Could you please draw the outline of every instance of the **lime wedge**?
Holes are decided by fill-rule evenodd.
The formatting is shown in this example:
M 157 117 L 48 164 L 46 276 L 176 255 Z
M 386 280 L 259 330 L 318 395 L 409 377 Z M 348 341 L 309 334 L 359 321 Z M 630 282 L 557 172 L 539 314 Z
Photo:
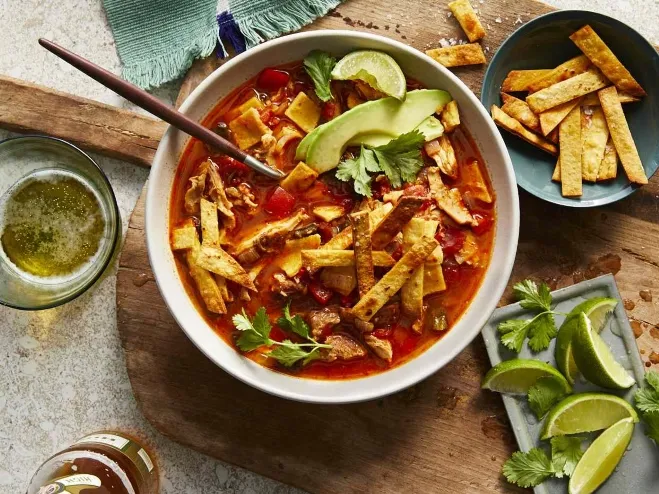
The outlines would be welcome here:
M 561 401 L 549 412 L 541 434 L 541 439 L 547 439 L 554 436 L 589 432 L 604 429 L 625 418 L 631 418 L 634 422 L 638 422 L 638 415 L 631 405 L 626 401 L 614 395 L 602 393 L 583 393 L 573 395 Z
M 392 57 L 382 52 L 369 50 L 363 50 L 350 53 L 342 58 L 335 66 L 331 74 L 334 80 L 360 80 L 377 90 L 403 101 L 406 96 L 406 79 L 400 67 Z
M 562 384 L 567 394 L 573 390 L 561 373 L 551 366 L 541 361 L 528 359 L 514 359 L 501 362 L 488 371 L 481 384 L 481 388 L 503 393 L 518 394 L 526 394 L 531 386 L 541 377 L 554 377 Z
M 569 483 L 569 494 L 589 494 L 593 492 L 611 475 L 623 456 L 632 438 L 634 427 L 634 422 L 632 418 L 626 418 L 619 421 L 606 430 L 597 438 L 593 442 L 581 458 L 574 471 Z
M 572 355 L 572 338 L 577 322 L 577 315 L 582 312 L 590 319 L 592 330 L 600 333 L 604 326 L 608 316 L 618 303 L 617 299 L 601 297 L 596 297 L 587 300 L 579 304 L 572 309 L 561 326 L 558 333 L 556 342 L 555 357 L 558 368 L 563 374 L 572 386 L 578 374 L 578 369 Z
M 635 384 L 635 380 L 615 359 L 610 349 L 598 334 L 591 330 L 591 323 L 584 313 L 577 315 L 572 341 L 572 351 L 576 365 L 585 378 L 593 383 L 606 388 L 621 389 L 629 388 Z

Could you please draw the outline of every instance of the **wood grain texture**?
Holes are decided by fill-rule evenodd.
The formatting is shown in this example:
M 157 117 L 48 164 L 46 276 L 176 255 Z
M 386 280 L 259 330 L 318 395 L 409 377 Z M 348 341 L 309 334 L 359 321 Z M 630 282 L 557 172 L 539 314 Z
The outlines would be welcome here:
M 17 132 L 33 132 L 47 134 L 67 140 L 86 150 L 131 162 L 141 166 L 150 166 L 159 142 L 167 127 L 166 123 L 122 109 L 12 78 L 0 76 L 0 127 Z
M 229 376 L 203 356 L 176 325 L 159 294 L 149 266 L 144 237 L 144 192 L 133 213 L 120 263 L 117 286 L 118 326 L 125 351 L 128 371 L 137 401 L 148 420 L 161 432 L 176 441 L 217 458 L 316 493 L 460 493 L 517 492 L 500 477 L 501 465 L 516 447 L 501 400 L 497 395 L 479 390 L 479 382 L 490 366 L 480 337 L 440 372 L 404 392 L 377 401 L 343 406 L 306 405 L 275 398 L 254 389 Z M 645 362 L 655 350 L 659 361 L 659 225 L 659 176 L 649 184 L 623 201 L 604 208 L 569 210 L 543 202 L 520 190 L 522 221 L 517 261 L 507 292 L 500 304 L 509 303 L 512 283 L 528 277 L 544 281 L 557 288 L 613 271 L 627 307 Z M 454 19 L 447 18 L 448 9 L 433 1 L 398 2 L 352 0 L 305 29 L 359 29 L 393 37 L 420 49 L 435 47 L 441 38 L 463 37 Z M 488 56 L 514 28 L 518 13 L 523 21 L 552 9 L 529 0 L 515 1 L 512 13 L 503 0 L 487 0 L 482 4 L 474 2 L 489 33 L 483 45 L 491 47 Z M 183 86 L 179 102 L 215 67 L 215 61 L 197 62 Z M 455 71 L 478 95 L 484 68 L 463 68 Z M 652 290 L 656 299 L 652 302 L 642 301 L 640 290 Z

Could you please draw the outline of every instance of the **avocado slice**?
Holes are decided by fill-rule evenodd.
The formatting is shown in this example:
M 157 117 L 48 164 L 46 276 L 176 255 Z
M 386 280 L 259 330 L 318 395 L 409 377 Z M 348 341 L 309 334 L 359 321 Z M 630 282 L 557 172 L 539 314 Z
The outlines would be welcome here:
M 385 145 L 398 136 L 392 136 L 388 134 L 379 134 L 368 133 L 366 134 L 360 134 L 354 137 L 349 141 L 348 146 L 354 146 L 365 145 L 371 147 L 375 147 Z M 424 136 L 426 142 L 430 141 L 439 137 L 444 134 L 444 128 L 440 121 L 435 116 L 429 116 L 422 121 L 414 130 L 420 131 Z
M 444 105 L 452 99 L 448 92 L 441 90 L 433 90 L 423 89 L 408 92 L 406 100 L 402 102 L 392 97 L 385 98 L 364 103 L 346 112 L 316 129 L 305 144 L 307 165 L 319 173 L 327 171 L 338 165 L 344 150 L 352 138 L 360 134 L 384 134 L 396 137 L 401 134 L 409 132 L 416 128 L 425 118 L 434 113 L 438 106 Z

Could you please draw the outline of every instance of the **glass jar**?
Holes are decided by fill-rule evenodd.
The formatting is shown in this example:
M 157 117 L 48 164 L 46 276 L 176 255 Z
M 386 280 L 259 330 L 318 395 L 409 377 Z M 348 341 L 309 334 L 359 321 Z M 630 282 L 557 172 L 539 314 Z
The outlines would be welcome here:
M 124 433 L 108 431 L 95 433 L 82 438 L 69 447 L 57 453 L 44 462 L 34 475 L 27 490 L 27 494 L 158 494 L 158 472 L 152 456 L 134 438 Z

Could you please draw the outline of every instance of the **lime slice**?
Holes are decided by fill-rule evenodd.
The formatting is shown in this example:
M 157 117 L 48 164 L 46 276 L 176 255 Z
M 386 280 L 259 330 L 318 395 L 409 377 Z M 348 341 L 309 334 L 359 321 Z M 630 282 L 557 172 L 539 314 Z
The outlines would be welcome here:
M 589 432 L 604 429 L 625 418 L 631 418 L 634 422 L 638 422 L 638 415 L 631 405 L 626 401 L 614 395 L 602 393 L 583 393 L 573 395 L 561 401 L 549 412 L 541 434 L 541 439 L 547 439 L 554 436 Z
M 551 366 L 541 361 L 528 359 L 514 359 L 501 362 L 488 371 L 481 384 L 481 388 L 503 393 L 518 394 L 526 394 L 531 386 L 541 377 L 554 377 L 562 384 L 567 394 L 573 390 L 561 373 Z
M 406 95 L 406 79 L 400 67 L 392 57 L 384 53 L 370 50 L 363 50 L 350 53 L 342 58 L 335 66 L 331 74 L 334 80 L 360 80 L 377 90 L 403 101 Z
M 608 346 L 596 332 L 591 330 L 591 323 L 584 313 L 577 315 L 572 341 L 572 352 L 578 368 L 585 378 L 593 383 L 606 388 L 621 389 L 629 388 L 635 384 L 635 380 L 616 360 Z
M 623 456 L 631 440 L 634 429 L 634 422 L 632 418 L 626 418 L 619 421 L 606 430 L 597 438 L 593 442 L 581 458 L 574 471 L 569 483 L 569 494 L 589 494 L 593 492 L 611 475 Z
M 575 306 L 565 319 L 559 330 L 556 343 L 555 356 L 558 368 L 563 374 L 572 386 L 578 374 L 578 369 L 572 355 L 572 338 L 577 322 L 577 317 L 579 313 L 583 312 L 590 319 L 592 330 L 600 333 L 604 326 L 610 312 L 614 309 L 618 302 L 615 298 L 596 297 L 587 300 Z

